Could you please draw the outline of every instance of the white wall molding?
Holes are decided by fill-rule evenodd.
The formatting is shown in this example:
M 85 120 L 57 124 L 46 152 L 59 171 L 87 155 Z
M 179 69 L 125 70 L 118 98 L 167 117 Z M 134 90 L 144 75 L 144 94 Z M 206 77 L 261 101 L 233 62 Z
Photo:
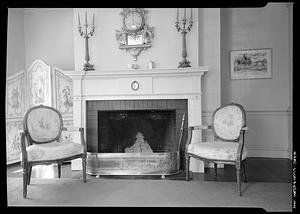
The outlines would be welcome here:
M 59 11 L 64 11 L 68 10 L 69 11 L 73 11 L 73 8 L 23 8 L 23 10 L 25 13 L 40 12 L 44 12 Z
M 253 116 L 266 115 L 264 116 L 280 115 L 284 116 L 293 114 L 291 110 L 256 110 L 254 111 L 246 111 L 246 115 Z M 202 114 L 202 116 L 207 117 L 212 116 L 213 112 L 214 111 L 203 111 Z
M 280 116 L 278 115 L 285 116 L 291 114 L 291 111 L 287 110 L 258 110 L 256 111 L 246 111 L 246 114 L 250 116 L 256 116 L 260 115 L 269 116 L 274 116 L 272 115 Z
M 290 151 L 286 148 L 249 148 L 247 147 L 248 158 L 249 157 L 259 157 L 276 158 L 287 158 L 292 159 L 292 152 Z

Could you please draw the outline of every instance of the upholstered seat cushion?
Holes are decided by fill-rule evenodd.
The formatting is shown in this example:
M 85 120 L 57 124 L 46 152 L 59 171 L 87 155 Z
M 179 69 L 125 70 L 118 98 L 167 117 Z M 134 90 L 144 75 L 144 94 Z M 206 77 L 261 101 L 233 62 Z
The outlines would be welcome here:
M 78 154 L 82 154 L 84 151 L 83 147 L 81 144 L 70 142 L 71 141 L 59 142 L 55 141 L 55 142 L 40 144 L 34 144 L 26 148 L 27 152 L 28 161 L 36 161 L 53 160 L 65 158 L 73 156 Z
M 239 144 L 238 143 L 228 142 L 201 142 L 197 143 L 189 144 L 188 148 L 188 152 L 196 155 L 200 157 L 208 159 L 225 160 L 236 160 L 238 146 Z M 247 156 L 247 151 L 245 147 L 244 147 L 242 156 L 242 160 L 244 160 Z

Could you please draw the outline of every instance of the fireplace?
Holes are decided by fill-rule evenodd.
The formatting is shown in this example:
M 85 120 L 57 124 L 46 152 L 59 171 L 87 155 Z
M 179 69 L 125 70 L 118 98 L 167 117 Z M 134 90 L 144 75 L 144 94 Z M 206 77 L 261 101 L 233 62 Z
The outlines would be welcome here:
M 106 174 L 113 175 L 118 175 L 122 174 L 131 175 L 155 175 L 153 174 L 167 175 L 177 173 L 183 167 L 184 163 L 182 156 L 184 155 L 183 140 L 184 142 L 187 134 L 183 132 L 187 127 L 187 121 L 182 123 L 185 115 L 187 115 L 187 99 L 152 99 L 150 100 L 113 100 L 91 101 L 87 101 L 87 134 L 86 138 L 88 155 L 87 164 L 87 173 L 93 175 L 102 175 Z
M 180 125 L 183 115 L 186 116 L 185 126 L 201 124 L 201 97 L 202 93 L 201 89 L 202 75 L 209 70 L 207 66 L 200 66 L 202 67 L 154 69 L 148 70 L 139 69 L 135 70 L 103 71 L 70 71 L 64 73 L 73 79 L 73 125 L 84 128 L 85 137 L 88 147 L 88 161 L 104 158 L 102 163 L 107 167 L 114 167 L 121 162 L 124 165 L 141 166 L 161 163 L 161 167 L 166 163 L 174 163 L 172 164 L 165 164 L 165 167 L 174 167 L 175 171 L 184 167 L 182 155 L 184 148 L 176 149 L 168 144 L 168 141 L 178 145 Z M 100 143 L 98 134 L 102 129 L 101 121 L 99 122 L 98 116 L 104 114 L 109 114 L 105 117 L 115 117 L 132 113 L 132 111 L 137 112 L 130 117 L 140 117 L 138 113 L 143 113 L 143 115 L 161 115 L 162 118 L 165 112 L 170 118 L 165 120 L 168 136 L 159 136 L 165 140 L 162 146 L 153 147 L 154 132 L 151 132 L 149 127 L 139 131 L 135 130 L 133 125 L 130 131 L 132 134 L 123 138 L 119 137 L 113 140 L 121 141 L 125 144 L 131 141 L 131 145 L 112 147 L 105 145 L 101 145 L 102 139 Z M 115 151 L 123 151 L 125 147 L 129 151 L 131 147 L 137 139 L 147 141 L 153 153 L 149 152 L 117 152 Z M 191 159 L 190 167 L 192 171 L 199 172 L 204 172 L 204 166 L 202 162 Z M 72 170 L 82 170 L 81 160 L 77 159 L 72 161 Z M 89 173 L 97 173 L 98 167 L 102 168 L 97 161 L 90 161 L 88 167 L 94 164 L 90 169 L 97 169 Z M 171 107 L 176 100 L 184 100 L 184 109 Z M 201 139 L 201 132 L 195 132 L 193 136 L 192 143 Z M 146 157 L 137 161 L 133 160 L 138 157 Z M 143 119 L 145 123 L 151 123 L 151 120 Z M 74 136 L 74 140 L 78 139 L 79 143 L 79 136 Z M 159 122 L 152 120 L 152 124 Z M 107 150 L 100 151 L 106 147 Z M 173 159 L 177 161 L 167 161 Z M 106 141 L 112 141 L 110 138 Z M 180 158 L 181 162 L 177 164 Z M 163 133 L 156 132 L 160 135 Z
M 124 110 L 120 111 L 98 111 L 98 151 L 94 151 L 92 152 L 107 153 L 148 153 L 174 151 L 177 150 L 176 137 L 176 125 L 175 110 Z M 92 150 L 87 144 L 88 151 Z

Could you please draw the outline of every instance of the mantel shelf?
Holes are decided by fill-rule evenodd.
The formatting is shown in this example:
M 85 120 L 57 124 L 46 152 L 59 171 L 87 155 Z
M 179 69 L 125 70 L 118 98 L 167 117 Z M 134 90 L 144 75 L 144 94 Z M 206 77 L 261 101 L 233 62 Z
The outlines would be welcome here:
M 152 76 L 173 75 L 184 75 L 191 74 L 191 75 L 195 74 L 202 75 L 206 72 L 208 71 L 208 66 L 202 66 L 200 67 L 178 68 L 166 68 L 160 69 L 156 68 L 152 69 L 129 69 L 125 70 L 97 71 L 64 71 L 64 75 L 65 74 L 72 78 L 80 78 L 86 79 L 84 78 L 88 78 L 115 77 L 136 76 Z

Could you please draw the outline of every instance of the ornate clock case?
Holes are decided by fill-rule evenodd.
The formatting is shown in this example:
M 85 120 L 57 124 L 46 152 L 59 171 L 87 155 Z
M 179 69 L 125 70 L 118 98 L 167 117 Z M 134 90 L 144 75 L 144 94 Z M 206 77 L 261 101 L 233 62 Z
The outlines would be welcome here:
M 124 8 L 121 14 L 123 23 L 122 30 L 116 30 L 116 39 L 119 44 L 119 49 L 129 51 L 133 57 L 136 62 L 138 56 L 142 50 L 145 50 L 152 46 L 152 40 L 154 35 L 153 32 L 153 27 L 149 27 L 146 23 L 146 13 L 148 12 L 141 8 Z

